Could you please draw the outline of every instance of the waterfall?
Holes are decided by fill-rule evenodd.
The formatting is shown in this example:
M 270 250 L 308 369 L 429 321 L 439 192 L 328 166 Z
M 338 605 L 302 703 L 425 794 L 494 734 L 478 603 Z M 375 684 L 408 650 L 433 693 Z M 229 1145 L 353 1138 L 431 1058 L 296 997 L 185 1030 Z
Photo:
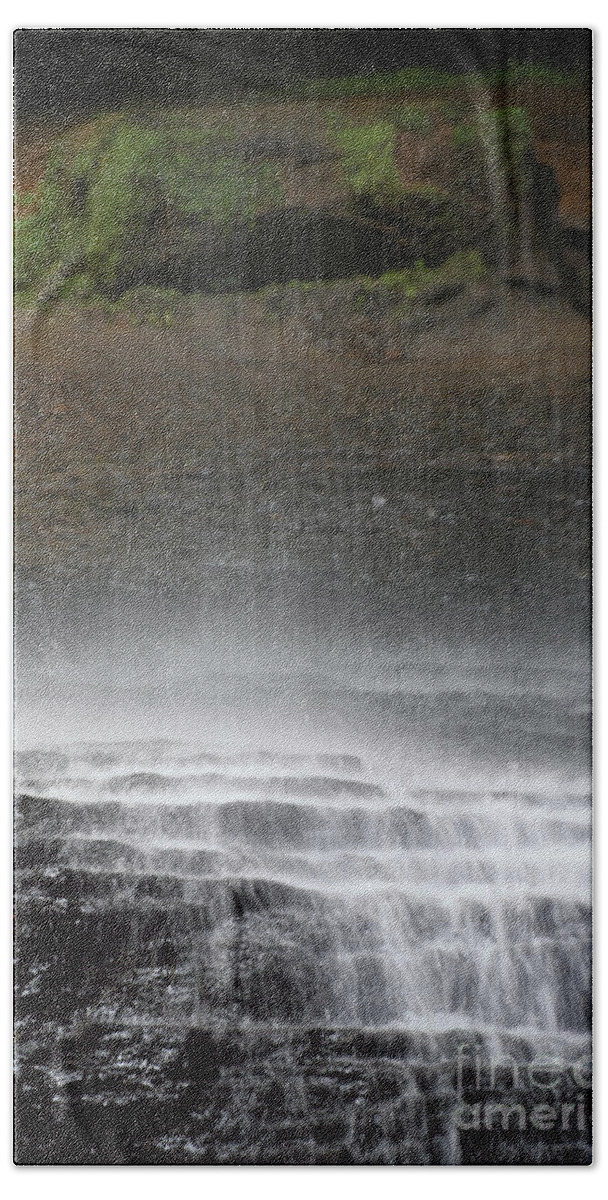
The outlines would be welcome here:
M 84 742 L 18 754 L 18 881 L 24 978 L 19 1013 L 26 1031 L 38 1010 L 55 1015 L 55 1057 L 42 1065 L 57 1103 L 99 1113 L 119 1102 L 167 1104 L 179 1126 L 171 1137 L 157 1130 L 148 1161 L 271 1161 L 461 1161 L 467 1137 L 448 1120 L 455 1104 L 458 1055 L 513 1058 L 521 1066 L 548 1056 L 566 1069 L 588 1053 L 590 811 L 584 774 L 540 765 L 517 776 L 501 762 L 425 787 L 393 754 L 369 751 L 378 730 L 359 746 L 336 744 L 326 727 L 309 748 L 187 740 Z M 373 1064 L 384 1124 L 373 1155 L 361 1140 L 355 1102 Z M 314 1111 L 319 1059 L 336 1130 L 330 1156 Z M 292 1106 L 298 1108 L 298 1146 L 273 1159 Z M 237 1132 L 208 1134 L 211 1111 L 237 1123 L 237 1110 L 250 1115 Z M 275 1125 L 256 1119 L 251 1097 L 262 1095 L 271 1086 Z M 406 1134 L 390 1133 L 407 1106 Z M 105 1132 L 105 1155 L 124 1160 Z M 208 1133 L 188 1133 L 195 1112 Z M 442 1127 L 430 1134 L 431 1110 Z M 273 1128 L 274 1152 L 263 1140 Z M 28 1076 L 27 1036 L 22 1053 Z

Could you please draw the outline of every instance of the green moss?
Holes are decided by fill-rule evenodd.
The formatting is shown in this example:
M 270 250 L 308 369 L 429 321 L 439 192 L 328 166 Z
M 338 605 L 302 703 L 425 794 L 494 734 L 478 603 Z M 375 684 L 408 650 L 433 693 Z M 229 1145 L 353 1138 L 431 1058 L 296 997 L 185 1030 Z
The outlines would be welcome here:
M 134 325 L 150 325 L 155 327 L 168 329 L 174 326 L 179 317 L 185 315 L 191 307 L 192 299 L 173 289 L 166 289 L 144 286 L 128 290 L 116 302 L 104 301 L 103 309 L 110 318 L 127 317 Z
M 377 278 L 363 278 L 359 280 L 359 294 L 370 295 L 380 292 L 387 293 L 396 304 L 405 299 L 413 299 L 427 289 L 445 284 L 470 284 L 478 281 L 487 274 L 487 269 L 478 250 L 458 251 L 438 267 L 428 267 L 423 260 L 419 260 L 414 267 L 385 273 Z
M 51 164 L 27 213 L 16 222 L 14 262 L 17 287 L 29 287 L 46 273 L 66 255 L 76 253 L 76 247 L 82 244 L 80 223 L 64 200 L 61 181 L 55 168 Z
M 344 127 L 334 132 L 334 138 L 343 155 L 343 162 L 350 188 L 355 198 L 368 197 L 380 207 L 393 204 L 402 193 L 402 186 L 395 160 L 396 132 L 395 125 L 386 121 L 370 125 Z
M 468 144 L 479 137 L 494 142 L 498 147 L 507 139 L 519 152 L 530 144 L 532 135 L 530 119 L 526 109 L 518 106 L 509 106 L 501 109 L 494 109 L 482 112 L 474 123 L 456 125 L 453 132 L 454 145 Z
M 422 258 L 413 267 L 386 272 L 377 277 L 357 275 L 334 280 L 290 280 L 283 284 L 270 285 L 252 294 L 274 315 L 282 311 L 286 302 L 287 307 L 324 298 L 330 305 L 336 293 L 351 297 L 355 309 L 364 309 L 369 298 L 381 297 L 387 301 L 389 307 L 397 307 L 415 298 L 428 289 L 445 284 L 472 284 L 487 276 L 488 270 L 478 250 L 456 252 L 437 267 L 428 267 Z M 209 299 L 206 293 L 185 294 L 173 289 L 144 286 L 130 289 L 115 300 L 95 291 L 90 277 L 83 273 L 72 278 L 62 293 L 61 299 L 101 310 L 110 321 L 126 317 L 131 323 L 169 329 L 192 312 L 198 302 Z M 36 306 L 36 289 L 19 291 L 17 298 L 18 307 L 25 308 Z
M 178 230 L 185 243 L 195 226 L 206 222 L 225 227 L 232 223 L 252 220 L 258 209 L 280 201 L 281 192 L 276 171 L 268 161 L 252 165 L 234 152 L 234 136 L 229 128 L 189 126 L 172 114 L 147 117 L 107 116 L 95 123 L 85 144 L 76 148 L 67 137 L 55 143 L 47 171 L 25 215 L 16 223 L 16 285 L 26 288 L 49 273 L 56 265 L 73 260 L 82 262 L 95 290 L 111 290 L 125 252 L 153 235 L 154 223 L 160 221 Z
M 329 281 L 301 282 L 293 279 L 284 285 L 276 285 L 262 289 L 257 295 L 273 314 L 291 310 L 295 301 L 319 298 L 331 302 L 331 296 L 337 292 L 350 294 L 355 310 L 362 311 L 366 309 L 370 300 L 383 300 L 388 307 L 400 307 L 428 290 L 445 285 L 471 285 L 486 277 L 488 270 L 478 250 L 465 250 L 453 254 L 437 267 L 428 267 L 422 258 L 413 267 L 387 272 L 378 277 L 358 276 Z
M 434 115 L 427 106 L 414 104 L 406 104 L 396 110 L 394 118 L 397 128 L 406 132 L 414 133 L 423 136 L 427 136 L 432 132 L 434 124 Z
M 15 292 L 14 302 L 15 310 L 26 310 L 36 307 L 37 291 L 33 288 L 27 289 L 23 288 Z
M 82 300 L 86 301 L 96 296 L 95 286 L 91 275 L 85 272 L 80 272 L 69 279 L 61 290 L 61 298 L 78 301 Z

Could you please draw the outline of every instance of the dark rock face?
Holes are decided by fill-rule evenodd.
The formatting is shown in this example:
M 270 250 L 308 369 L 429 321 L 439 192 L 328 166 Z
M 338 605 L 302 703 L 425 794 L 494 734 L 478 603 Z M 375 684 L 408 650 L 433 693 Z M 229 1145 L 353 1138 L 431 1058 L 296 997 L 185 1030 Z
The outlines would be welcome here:
M 115 295 L 142 284 L 173 288 L 187 292 L 201 291 L 224 292 L 254 291 L 273 283 L 283 283 L 293 280 L 329 280 L 357 274 L 374 275 L 411 264 L 420 256 L 418 243 L 412 241 L 409 248 L 402 245 L 390 230 L 346 214 L 313 211 L 302 208 L 279 210 L 257 217 L 252 225 L 237 226 L 228 232 L 211 227 L 197 236 L 195 248 L 186 254 L 178 251 L 159 258 L 158 245 L 152 238 L 148 244 L 140 243 L 131 256 L 127 256 L 116 281 Z
M 484 173 L 476 190 L 457 189 L 447 194 L 415 189 L 394 207 L 379 207 L 370 197 L 324 209 L 301 206 L 274 209 L 257 216 L 254 221 L 224 229 L 211 226 L 197 230 L 193 224 L 185 238 L 179 227 L 169 230 L 154 228 L 137 236 L 126 252 L 114 285 L 114 295 L 144 284 L 187 292 L 254 291 L 272 284 L 293 281 L 332 280 L 358 275 L 377 276 L 422 262 L 431 268 L 439 265 L 457 251 L 478 249 L 486 263 L 507 279 L 521 277 L 534 281 L 546 277 L 550 263 L 558 267 L 552 290 L 564 289 L 566 297 L 578 306 L 584 303 L 580 263 L 567 249 L 567 240 L 557 218 L 559 194 L 554 172 L 530 157 L 531 187 L 523 200 L 515 202 L 506 184 L 500 204 Z

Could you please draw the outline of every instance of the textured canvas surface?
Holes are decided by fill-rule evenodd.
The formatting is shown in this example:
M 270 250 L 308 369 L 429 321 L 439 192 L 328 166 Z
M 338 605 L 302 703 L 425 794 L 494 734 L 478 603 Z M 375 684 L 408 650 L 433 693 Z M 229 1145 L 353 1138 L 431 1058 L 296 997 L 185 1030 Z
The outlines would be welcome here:
M 16 388 L 16 1161 L 25 1164 L 587 1164 L 590 1160 L 589 446 L 590 442 L 590 36 L 585 30 L 174 31 L 73 29 L 16 33 Z

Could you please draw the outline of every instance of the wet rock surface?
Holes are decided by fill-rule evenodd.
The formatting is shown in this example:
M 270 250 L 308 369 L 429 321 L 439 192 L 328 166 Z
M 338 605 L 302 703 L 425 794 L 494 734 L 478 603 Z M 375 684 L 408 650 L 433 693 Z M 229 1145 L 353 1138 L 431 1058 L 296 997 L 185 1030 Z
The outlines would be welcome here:
M 412 789 L 410 796 L 389 795 L 390 785 L 361 788 L 367 765 L 351 757 L 294 755 L 277 794 L 271 772 L 282 759 L 270 753 L 197 753 L 185 744 L 141 742 L 20 754 L 17 769 L 23 791 L 17 801 L 17 1160 L 38 1163 L 454 1164 L 472 1162 L 583 1163 L 589 1160 L 590 1121 L 587 1077 L 590 924 L 585 882 L 587 806 L 570 757 L 573 793 L 546 794 L 542 773 L 532 795 Z M 539 708 L 553 710 L 549 730 L 537 725 L 528 761 L 540 764 L 543 743 L 550 755 L 560 705 L 546 701 Z M 137 774 L 144 791 L 134 792 L 123 766 L 128 761 L 157 768 Z M 495 736 L 488 737 L 488 771 L 500 773 Z M 465 721 L 451 733 L 457 744 L 471 743 Z M 469 729 L 485 719 L 478 699 Z M 329 775 L 305 774 L 323 763 Z M 575 755 L 585 730 L 572 740 Z M 354 767 L 355 779 L 336 773 Z M 452 714 L 464 703 L 452 696 Z

